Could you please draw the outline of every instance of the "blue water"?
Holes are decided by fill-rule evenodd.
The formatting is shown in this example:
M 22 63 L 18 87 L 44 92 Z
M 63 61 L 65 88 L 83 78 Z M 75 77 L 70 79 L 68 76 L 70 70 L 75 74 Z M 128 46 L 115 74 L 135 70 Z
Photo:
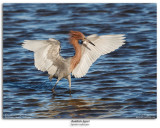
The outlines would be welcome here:
M 157 32 L 157 8 L 156 4 L 100 4 L 53 4 L 3 4 L 3 118 L 55 118 L 94 118 L 98 119 L 109 118 L 156 118 L 156 104 L 157 88 L 156 84 L 157 74 L 156 70 L 157 62 L 156 64 L 157 50 L 156 52 L 157 38 L 156 36 Z M 70 30 L 76 30 L 81 31 L 84 35 L 97 34 L 101 35 L 108 34 L 126 34 L 126 44 L 117 50 L 101 57 L 92 65 L 85 77 L 79 79 L 72 77 L 72 94 L 70 97 L 68 90 L 69 89 L 67 80 L 61 80 L 56 89 L 56 94 L 52 94 L 51 89 L 57 80 L 55 78 L 51 83 L 48 79 L 47 73 L 39 71 L 34 67 L 34 62 L 33 53 L 22 48 L 21 45 L 24 40 L 44 40 L 50 38 L 55 38 L 61 42 L 61 55 L 64 57 L 74 56 L 74 49 L 69 43 L 69 35 L 68 34 Z

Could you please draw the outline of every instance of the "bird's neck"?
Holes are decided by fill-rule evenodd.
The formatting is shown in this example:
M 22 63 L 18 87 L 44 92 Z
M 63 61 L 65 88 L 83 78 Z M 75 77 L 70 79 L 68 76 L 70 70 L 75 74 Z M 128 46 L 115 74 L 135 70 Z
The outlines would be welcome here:
M 81 57 L 81 46 L 79 44 L 77 39 L 73 38 L 70 39 L 72 46 L 73 44 L 73 46 L 75 50 L 75 54 L 72 58 L 71 61 L 70 69 L 72 73 L 73 70 L 77 65 L 80 61 Z

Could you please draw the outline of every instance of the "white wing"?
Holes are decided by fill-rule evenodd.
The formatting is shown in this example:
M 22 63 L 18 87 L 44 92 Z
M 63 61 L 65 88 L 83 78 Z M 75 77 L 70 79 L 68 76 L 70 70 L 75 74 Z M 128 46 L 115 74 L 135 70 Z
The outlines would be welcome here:
M 81 59 L 79 63 L 72 72 L 72 76 L 73 75 L 77 78 L 83 77 L 87 73 L 89 69 L 92 64 L 93 63 L 102 55 L 109 53 L 117 49 L 124 44 L 125 40 L 123 39 L 125 38 L 123 34 L 115 35 L 109 35 L 99 36 L 95 34 L 87 37 L 87 39 L 91 41 L 91 42 L 95 44 L 95 46 L 91 45 L 90 43 L 84 42 L 83 44 L 87 45 L 88 48 L 87 48 L 83 45 L 81 46 L 82 50 L 82 55 Z
M 26 49 L 34 52 L 34 61 L 35 67 L 39 70 L 44 71 L 48 71 L 48 74 L 53 75 L 54 75 L 57 69 L 58 65 L 57 63 L 56 65 L 57 59 L 61 59 L 63 58 L 59 55 L 60 47 L 60 42 L 54 39 L 50 38 L 49 40 L 25 40 L 23 44 L 22 43 L 22 47 Z

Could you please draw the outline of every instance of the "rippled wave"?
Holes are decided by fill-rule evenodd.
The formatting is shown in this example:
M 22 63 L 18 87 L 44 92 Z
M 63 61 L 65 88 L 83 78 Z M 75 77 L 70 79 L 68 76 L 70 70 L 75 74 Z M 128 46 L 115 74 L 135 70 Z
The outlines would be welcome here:
M 11 4 L 3 4 L 3 117 L 6 118 L 101 118 L 156 118 L 156 103 L 157 89 L 156 82 L 157 74 L 156 70 L 157 64 L 157 53 L 156 49 L 157 39 L 156 35 L 157 33 L 157 11 L 157 4 L 89 4 Z M 55 79 L 51 82 L 49 82 L 47 74 L 39 71 L 34 67 L 33 53 L 22 48 L 21 45 L 24 40 L 33 40 L 55 38 L 61 42 L 61 55 L 65 57 L 71 56 L 74 54 L 74 50 L 68 40 L 70 30 L 79 30 L 87 36 L 91 34 L 97 34 L 101 35 L 106 34 L 126 34 L 126 44 L 116 51 L 101 57 L 92 65 L 86 76 L 80 79 L 72 78 L 72 95 L 70 98 L 68 91 L 68 82 L 65 80 L 60 81 L 57 87 L 57 94 L 53 96 L 51 89 L 56 81 Z

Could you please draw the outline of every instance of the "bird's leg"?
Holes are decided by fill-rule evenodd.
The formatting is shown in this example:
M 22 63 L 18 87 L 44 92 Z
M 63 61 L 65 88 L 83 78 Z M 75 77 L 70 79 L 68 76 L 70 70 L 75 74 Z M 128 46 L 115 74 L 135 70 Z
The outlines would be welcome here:
M 69 83 L 70 94 L 71 96 L 71 75 L 69 75 L 68 74 L 67 79 Z
M 59 78 L 52 89 L 53 94 L 55 92 L 55 88 L 58 83 L 60 79 Z
M 53 75 L 49 75 L 49 80 L 52 81 Z

